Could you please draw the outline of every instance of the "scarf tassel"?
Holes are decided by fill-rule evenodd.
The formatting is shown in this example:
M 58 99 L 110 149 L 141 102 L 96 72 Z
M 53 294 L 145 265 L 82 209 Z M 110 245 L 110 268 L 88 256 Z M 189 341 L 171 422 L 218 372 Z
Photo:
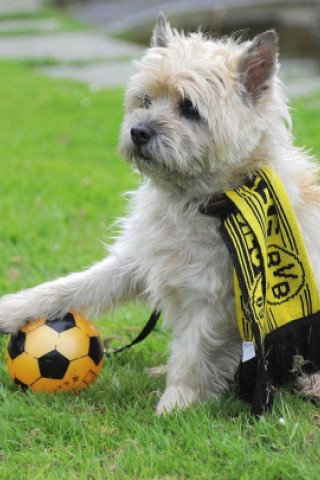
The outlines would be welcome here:
M 251 412 L 255 418 L 259 418 L 268 410 L 273 406 L 274 388 L 272 378 L 265 362 L 262 358 L 256 357 L 246 362 L 241 364 L 238 370 L 237 374 L 238 394 L 239 398 L 251 404 Z
M 264 343 L 266 360 L 260 355 L 240 365 L 237 374 L 238 394 L 241 399 L 251 404 L 252 415 L 259 418 L 264 412 L 272 407 L 275 387 L 294 381 L 299 375 L 312 374 L 320 370 L 320 311 L 314 314 L 283 326 L 267 335 Z

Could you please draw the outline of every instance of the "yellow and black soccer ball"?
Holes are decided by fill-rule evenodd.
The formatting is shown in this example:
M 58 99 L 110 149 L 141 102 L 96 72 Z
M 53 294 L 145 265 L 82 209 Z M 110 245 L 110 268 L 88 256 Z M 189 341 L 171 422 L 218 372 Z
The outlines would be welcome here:
M 67 313 L 64 317 L 55 319 L 41 318 L 27 324 L 19 330 L 17 334 L 10 337 L 6 351 L 6 359 L 9 373 L 14 382 L 23 389 L 30 389 L 35 392 L 54 392 L 78 390 L 89 386 L 95 381 L 101 369 L 103 361 L 103 349 L 101 339 L 97 330 L 86 318 L 75 311 Z

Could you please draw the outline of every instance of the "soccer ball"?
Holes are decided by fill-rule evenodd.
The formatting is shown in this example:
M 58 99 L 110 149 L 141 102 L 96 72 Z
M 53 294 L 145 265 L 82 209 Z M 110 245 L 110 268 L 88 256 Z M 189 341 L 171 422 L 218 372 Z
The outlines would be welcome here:
M 103 347 L 98 331 L 89 321 L 78 313 L 73 311 L 66 314 L 63 318 L 53 319 L 41 318 L 27 324 L 19 330 L 17 334 L 10 337 L 6 351 L 6 359 L 9 373 L 14 382 L 23 389 L 30 389 L 35 392 L 55 392 L 77 390 L 87 387 L 95 381 L 103 364 Z

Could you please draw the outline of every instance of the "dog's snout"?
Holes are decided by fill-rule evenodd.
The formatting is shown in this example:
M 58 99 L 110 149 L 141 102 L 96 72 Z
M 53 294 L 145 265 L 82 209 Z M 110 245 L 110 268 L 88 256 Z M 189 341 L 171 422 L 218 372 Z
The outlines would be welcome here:
M 151 127 L 147 125 L 141 124 L 137 124 L 137 125 L 131 128 L 131 136 L 132 140 L 136 146 L 140 147 L 146 145 L 150 140 L 156 133 L 156 131 Z

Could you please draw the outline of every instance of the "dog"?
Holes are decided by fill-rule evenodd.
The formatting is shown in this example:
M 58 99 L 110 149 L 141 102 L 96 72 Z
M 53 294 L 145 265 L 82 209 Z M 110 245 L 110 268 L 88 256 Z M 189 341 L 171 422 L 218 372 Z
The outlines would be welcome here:
M 14 332 L 27 322 L 40 316 L 54 317 L 65 314 L 71 307 L 95 316 L 138 297 L 163 313 L 165 325 L 172 327 L 173 337 L 167 375 L 167 386 L 155 409 L 159 415 L 177 408 L 185 408 L 193 403 L 218 397 L 233 382 L 242 354 L 242 345 L 235 319 L 232 261 L 219 232 L 219 219 L 202 215 L 199 210 L 213 196 L 241 185 L 258 168 L 269 166 L 279 175 L 291 201 L 302 232 L 308 254 L 320 290 L 320 253 L 319 242 L 320 220 L 320 192 L 317 182 L 319 169 L 314 160 L 306 151 L 293 145 L 289 109 L 278 74 L 278 40 L 275 31 L 267 31 L 246 42 L 235 38 L 212 39 L 200 32 L 187 34 L 173 30 L 164 15 L 160 13 L 152 37 L 151 46 L 144 55 L 127 89 L 125 115 L 120 136 L 120 153 L 141 173 L 142 185 L 132 195 L 128 216 L 121 222 L 121 232 L 105 259 L 88 269 L 17 293 L 4 296 L 0 301 L 0 327 L 3 332 Z M 320 375 L 316 373 L 298 380 L 302 391 L 310 396 L 319 393 Z

